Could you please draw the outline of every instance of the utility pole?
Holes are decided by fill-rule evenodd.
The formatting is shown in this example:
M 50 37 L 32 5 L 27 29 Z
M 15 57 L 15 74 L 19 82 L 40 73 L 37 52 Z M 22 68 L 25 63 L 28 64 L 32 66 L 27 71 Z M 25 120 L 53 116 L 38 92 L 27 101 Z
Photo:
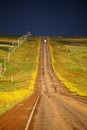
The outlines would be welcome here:
M 18 46 L 19 48 L 20 43 L 20 39 L 17 40 Z
M 0 75 L 2 75 L 2 63 L 0 63 Z
M 3 75 L 6 71 L 6 57 L 4 60 L 4 68 Z
M 29 32 L 25 35 L 27 35 L 27 39 L 28 41 L 29 36 L 32 36 L 31 32 Z
M 28 32 L 27 35 L 30 36 L 32 35 L 31 32 Z
M 11 48 L 9 46 L 8 50 L 9 48 L 8 53 L 8 60 L 9 62 L 10 54 Z

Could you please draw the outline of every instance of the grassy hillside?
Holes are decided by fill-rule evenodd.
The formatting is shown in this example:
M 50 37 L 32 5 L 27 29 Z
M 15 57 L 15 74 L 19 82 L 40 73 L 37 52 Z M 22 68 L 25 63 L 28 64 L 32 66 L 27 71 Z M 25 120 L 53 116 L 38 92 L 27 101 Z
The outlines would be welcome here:
M 17 40 L 20 36 L 16 35 L 0 35 L 0 45 L 2 41 L 3 42 L 7 42 L 11 44 L 13 44 L 10 42 L 13 42 Z
M 55 38 L 49 38 L 49 44 L 51 53 L 52 61 L 53 68 L 55 72 L 58 77 L 63 83 L 68 90 L 73 93 L 77 95 L 84 96 L 86 96 L 87 98 L 87 38 L 67 38 L 57 37 Z
M 17 103 L 23 100 L 28 97 L 32 94 L 34 88 L 34 84 L 38 68 L 39 55 L 40 45 L 40 37 L 35 38 L 31 37 L 28 39 L 29 40 L 25 42 L 12 53 L 13 52 L 8 52 L 8 49 L 1 49 L 0 47 L 0 63 L 2 63 L 3 68 L 4 66 L 4 62 L 6 65 L 6 71 L 4 75 L 0 75 L 0 114 L 4 113 L 5 111 L 9 109 Z M 8 58 L 8 53 L 9 55 L 9 61 Z

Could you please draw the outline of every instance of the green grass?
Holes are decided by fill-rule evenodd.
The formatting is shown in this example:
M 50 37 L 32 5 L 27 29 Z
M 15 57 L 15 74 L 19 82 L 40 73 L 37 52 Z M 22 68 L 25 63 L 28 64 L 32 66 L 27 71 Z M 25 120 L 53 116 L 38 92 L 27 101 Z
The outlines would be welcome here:
M 4 42 L 0 41 L 0 44 L 7 45 L 12 45 L 12 43 L 10 42 Z
M 7 47 L 0 47 L 0 50 L 3 50 L 9 52 L 9 48 Z
M 71 92 L 76 94 L 77 95 L 83 96 L 87 96 L 87 38 L 49 38 L 50 51 L 51 51 L 52 62 L 53 68 L 56 74 L 60 79 L 68 90 Z
M 2 57 L 6 57 L 6 66 L 7 70 L 5 74 L 0 76 L 0 114 L 1 114 L 12 107 L 13 106 L 17 103 L 23 100 L 31 95 L 33 91 L 34 87 L 35 80 L 38 68 L 39 55 L 40 47 L 40 37 L 35 38 L 31 37 L 30 38 L 30 39 L 22 44 L 19 48 L 17 48 L 15 52 L 11 53 L 10 55 L 9 62 L 7 59 L 7 55 L 8 57 L 6 50 L 0 50 L 0 60 L 3 64 L 4 60 Z M 13 82 L 11 82 L 11 78 L 13 75 Z
M 0 44 L 7 45 L 13 45 L 12 42 L 6 42 L 0 41 Z M 14 45 L 15 46 L 19 45 L 15 42 Z

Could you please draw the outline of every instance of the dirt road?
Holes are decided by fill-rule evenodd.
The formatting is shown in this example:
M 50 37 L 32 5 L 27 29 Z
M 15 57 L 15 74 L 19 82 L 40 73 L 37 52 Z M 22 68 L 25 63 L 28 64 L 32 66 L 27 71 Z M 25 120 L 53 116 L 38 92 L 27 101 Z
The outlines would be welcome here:
M 43 37 L 41 43 L 40 65 L 36 83 L 37 88 L 39 88 L 40 86 L 40 96 L 41 94 L 40 100 L 37 107 L 36 106 L 36 110 L 29 128 L 29 130 L 87 130 L 87 104 L 85 104 L 76 100 L 69 96 L 65 95 L 64 89 L 62 89 L 60 81 L 58 81 L 58 80 L 53 72 L 51 64 L 50 55 L 49 50 L 48 43 L 44 43 L 44 39 L 46 39 L 47 38 Z M 38 94 L 38 89 L 37 89 L 36 90 L 32 96 L 24 101 L 18 104 L 12 109 L 7 112 L 0 117 L 0 130 L 25 130 L 26 125 L 33 106 L 35 101 Z
M 44 43 L 44 39 L 46 38 L 43 38 L 42 41 L 41 58 L 40 64 L 40 68 L 41 88 L 41 99 L 39 103 L 37 108 L 36 109 L 36 113 L 34 116 L 30 126 L 29 130 L 87 130 L 87 105 L 78 101 L 77 101 L 70 97 L 66 96 L 60 93 L 64 90 L 61 89 L 61 85 L 60 83 L 56 78 L 52 70 L 50 59 L 50 55 L 49 50 L 47 43 Z

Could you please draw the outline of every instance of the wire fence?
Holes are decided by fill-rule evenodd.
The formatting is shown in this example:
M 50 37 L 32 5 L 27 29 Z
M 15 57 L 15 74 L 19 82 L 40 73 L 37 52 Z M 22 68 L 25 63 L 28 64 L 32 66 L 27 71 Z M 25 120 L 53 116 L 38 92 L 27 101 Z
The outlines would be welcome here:
M 7 69 L 7 62 L 9 62 L 11 54 L 14 52 L 15 52 L 15 51 L 19 46 L 20 48 L 20 45 L 24 42 L 28 40 L 28 38 L 32 35 L 29 31 L 27 34 L 23 35 L 20 37 L 15 41 L 14 41 L 9 45 L 2 45 L 4 44 L 0 45 L 5 48 L 6 47 L 7 47 L 7 51 L 8 51 L 7 57 L 3 57 L 3 62 L 0 63 L 0 75 L 4 75 Z

